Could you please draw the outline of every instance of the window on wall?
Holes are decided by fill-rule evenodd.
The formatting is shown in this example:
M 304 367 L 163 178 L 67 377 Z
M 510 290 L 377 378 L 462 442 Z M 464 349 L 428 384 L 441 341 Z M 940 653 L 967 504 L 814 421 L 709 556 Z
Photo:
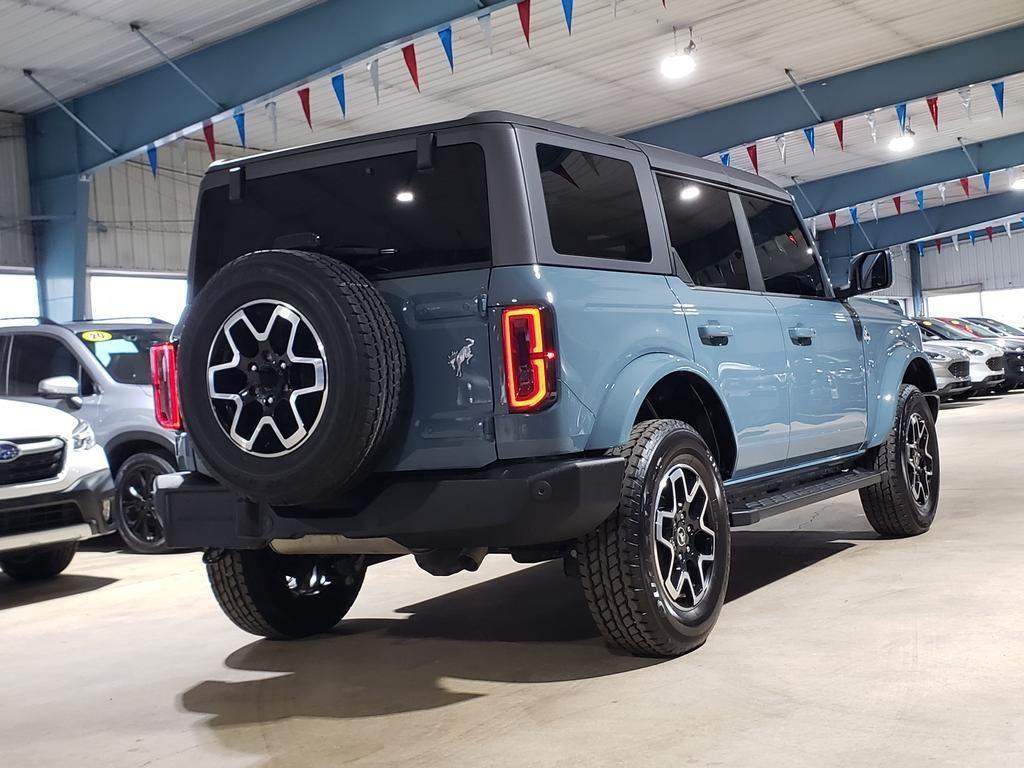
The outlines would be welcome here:
M 95 319 L 144 317 L 153 317 L 172 323 L 177 322 L 185 306 L 187 285 L 185 278 L 156 277 L 124 274 L 120 275 L 92 275 L 89 282 L 91 317 Z
M 965 291 L 940 294 L 929 294 L 926 298 L 926 313 L 932 317 L 951 317 L 956 318 L 968 316 L 977 316 L 981 314 L 981 291 Z
M 1006 323 L 1017 328 L 1024 327 L 1024 288 L 989 290 L 981 293 L 981 309 L 984 316 L 993 319 Z
M 693 282 L 698 286 L 748 290 L 749 282 L 730 196 L 726 190 L 681 178 L 658 175 L 658 185 L 668 226 L 672 249 L 679 258 Z
M 0 318 L 31 317 L 37 317 L 39 313 L 37 282 L 34 275 L 23 273 L 0 273 Z
M 633 164 L 626 161 L 550 145 L 537 145 L 537 152 L 552 244 L 558 254 L 642 262 L 651 261 L 652 254 L 645 213 Z
M 806 240 L 800 221 L 791 205 L 761 198 L 741 196 L 742 206 L 751 230 L 755 252 L 764 279 L 766 292 L 821 297 L 826 295 L 822 273 L 811 246 Z

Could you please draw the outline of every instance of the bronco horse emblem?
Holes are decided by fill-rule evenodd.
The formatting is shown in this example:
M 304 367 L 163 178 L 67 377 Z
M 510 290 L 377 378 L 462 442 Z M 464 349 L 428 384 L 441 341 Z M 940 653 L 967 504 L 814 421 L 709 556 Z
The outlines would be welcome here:
M 463 374 L 462 372 L 463 366 L 467 364 L 472 360 L 473 356 L 472 348 L 475 344 L 475 340 L 471 338 L 465 338 L 466 344 L 460 349 L 452 353 L 448 360 L 448 364 L 455 372 L 456 378 L 461 378 Z

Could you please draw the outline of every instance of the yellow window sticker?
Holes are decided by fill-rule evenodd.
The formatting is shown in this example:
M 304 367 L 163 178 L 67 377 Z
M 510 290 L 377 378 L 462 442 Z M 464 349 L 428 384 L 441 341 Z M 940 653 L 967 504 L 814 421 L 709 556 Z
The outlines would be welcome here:
M 111 340 L 113 337 L 109 332 L 100 330 L 92 330 L 88 331 L 85 331 L 80 334 L 83 340 L 89 342 L 99 342 Z

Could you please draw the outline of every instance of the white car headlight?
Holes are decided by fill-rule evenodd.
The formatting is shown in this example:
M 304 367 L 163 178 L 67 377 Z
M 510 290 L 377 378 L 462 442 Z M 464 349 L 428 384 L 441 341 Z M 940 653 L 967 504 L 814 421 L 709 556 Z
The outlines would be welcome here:
M 72 434 L 72 445 L 74 450 L 87 450 L 92 448 L 96 445 L 96 441 L 94 432 L 90 425 L 84 421 L 79 421 Z
M 931 359 L 941 362 L 947 362 L 951 359 L 943 354 L 938 352 L 926 351 L 926 355 Z

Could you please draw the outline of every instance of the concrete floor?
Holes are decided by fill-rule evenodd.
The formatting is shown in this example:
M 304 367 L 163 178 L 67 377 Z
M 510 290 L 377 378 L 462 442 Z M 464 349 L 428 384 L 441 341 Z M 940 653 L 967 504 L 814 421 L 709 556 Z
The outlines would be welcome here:
M 229 625 L 213 602 L 198 555 L 135 557 L 96 543 L 77 557 L 66 575 L 46 585 L 23 586 L 0 577 L 0 650 L 3 672 L 0 709 L 0 763 L 6 766 L 209 766 L 566 765 L 721 766 L 920 765 L 1021 766 L 1024 762 L 1024 495 L 1020 479 L 1024 393 L 944 408 L 940 418 L 943 482 L 939 516 L 930 534 L 913 540 L 879 541 L 863 519 L 856 494 L 735 532 L 733 575 L 728 603 L 707 645 L 684 658 L 660 663 L 610 654 L 598 640 L 575 583 L 562 576 L 559 565 L 517 566 L 507 558 L 491 557 L 478 574 L 432 579 L 403 558 L 372 570 L 354 611 L 332 635 L 295 643 L 260 642 Z

